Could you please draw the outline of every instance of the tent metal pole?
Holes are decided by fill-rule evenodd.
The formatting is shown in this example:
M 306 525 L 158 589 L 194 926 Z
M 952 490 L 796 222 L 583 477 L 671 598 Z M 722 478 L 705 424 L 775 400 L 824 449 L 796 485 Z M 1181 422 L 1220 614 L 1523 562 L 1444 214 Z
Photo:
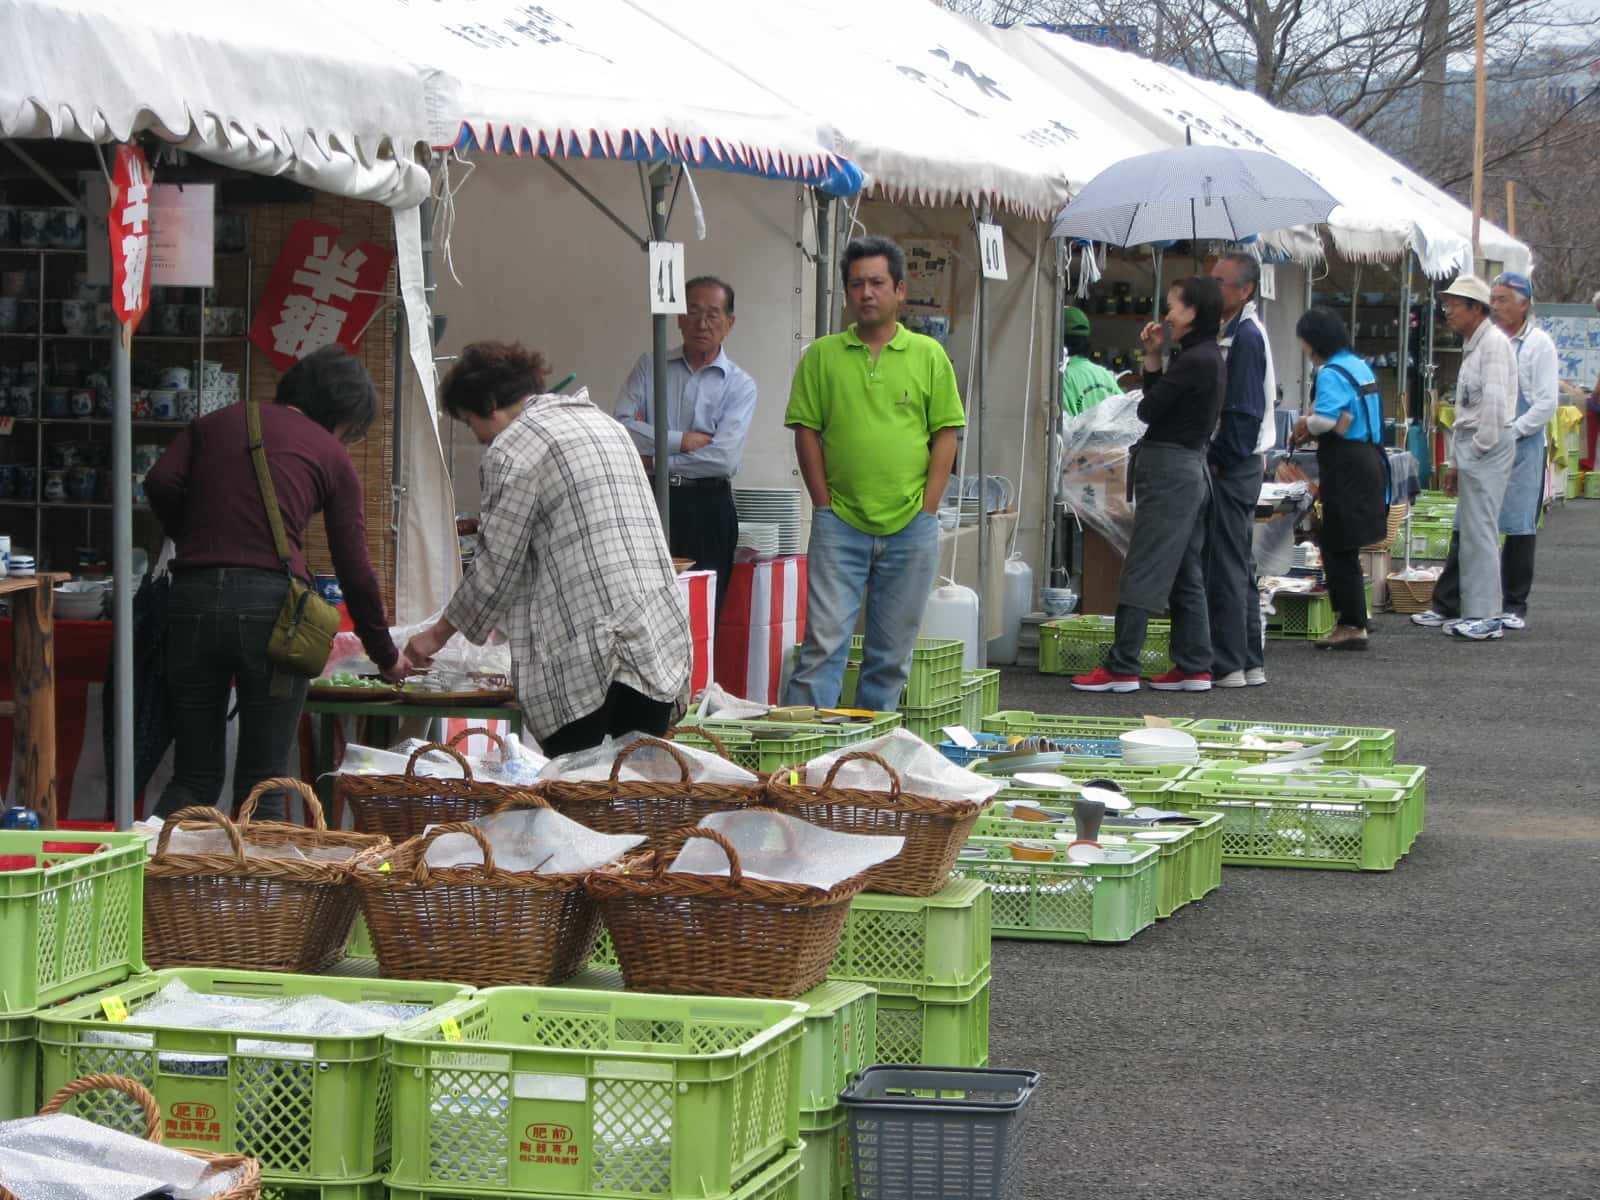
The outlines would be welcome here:
M 1400 268 L 1401 276 L 1401 294 L 1398 326 L 1397 393 L 1397 430 L 1404 446 L 1404 432 L 1408 425 L 1410 416 L 1409 395 L 1409 375 L 1408 362 L 1410 350 L 1409 321 L 1412 279 L 1411 252 L 1409 248 L 1404 252 Z
M 670 513 L 669 414 L 667 401 L 667 349 L 668 331 L 666 314 L 657 314 L 652 317 L 652 388 L 655 436 L 654 473 L 655 494 L 663 531 L 670 537 Z M 668 162 L 652 167 L 649 174 L 650 203 L 648 215 L 652 232 L 652 241 L 668 241 L 668 184 L 672 176 L 672 167 Z
M 986 586 L 990 535 L 985 466 L 986 378 L 989 324 L 988 281 L 980 271 L 977 293 L 978 338 L 975 378 L 977 392 L 975 448 L 979 499 L 977 587 L 977 618 L 978 630 L 976 654 L 978 669 L 987 666 L 987 639 L 985 635 Z M 985 224 L 991 221 L 991 206 L 987 197 L 982 203 L 980 220 Z M 964 495 L 964 480 L 957 495 Z M 981 256 L 981 233 L 979 251 Z
M 1052 367 L 1047 374 L 1053 385 L 1049 394 L 1046 449 L 1047 495 L 1045 537 L 1040 562 L 1044 565 L 1040 576 L 1047 586 L 1056 586 L 1055 576 L 1059 495 L 1060 439 L 1064 416 L 1060 401 L 1064 370 L 1064 345 L 1063 316 L 1066 299 L 1066 260 L 1071 244 L 1064 239 L 1051 239 L 1054 245 L 1051 332 L 1049 344 Z M 1092 253 L 1092 247 L 1085 247 L 1085 253 Z M 1070 571 L 1070 562 L 1064 567 Z
M 831 333 L 833 240 L 832 236 L 833 198 L 824 192 L 814 191 L 815 204 L 815 226 L 817 242 L 815 266 L 814 327 L 813 337 L 819 339 Z
M 113 770 L 111 782 L 116 828 L 128 830 L 135 819 L 135 777 L 133 735 L 134 701 L 133 594 L 138 582 L 132 577 L 131 361 L 130 348 L 120 327 L 112 336 L 111 358 L 113 401 L 112 428 L 112 555 L 114 622 L 114 657 L 113 684 L 116 703 L 113 743 Z

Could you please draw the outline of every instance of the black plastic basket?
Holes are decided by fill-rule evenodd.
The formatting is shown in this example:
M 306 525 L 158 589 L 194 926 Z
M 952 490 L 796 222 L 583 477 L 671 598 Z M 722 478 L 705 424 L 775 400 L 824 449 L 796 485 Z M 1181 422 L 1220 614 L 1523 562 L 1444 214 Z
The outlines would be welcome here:
M 855 1200 L 1013 1200 L 1022 1193 L 1024 1126 L 1027 1106 L 1040 1077 L 1034 1071 L 878 1065 L 869 1067 L 839 1097 L 847 1112 Z

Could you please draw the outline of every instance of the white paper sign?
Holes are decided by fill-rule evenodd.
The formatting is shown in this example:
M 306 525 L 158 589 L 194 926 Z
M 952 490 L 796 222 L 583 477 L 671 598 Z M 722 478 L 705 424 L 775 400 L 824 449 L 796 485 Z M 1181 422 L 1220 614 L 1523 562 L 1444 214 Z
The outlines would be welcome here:
M 683 244 L 674 242 L 649 242 L 649 276 L 648 281 L 652 314 L 681 314 L 687 312 L 686 305 Z
M 970 749 L 976 748 L 978 744 L 971 732 L 965 727 L 961 725 L 945 726 L 942 731 L 951 742 L 960 747 Z
M 1262 264 L 1260 268 L 1260 282 L 1259 289 L 1261 298 L 1267 300 L 1277 300 L 1276 288 L 1275 265 Z
M 212 287 L 214 283 L 214 184 L 158 184 L 151 190 L 150 249 L 151 283 L 156 286 Z
M 1008 279 L 1006 264 L 1003 230 L 999 225 L 979 222 L 978 230 L 983 278 L 1004 281 Z

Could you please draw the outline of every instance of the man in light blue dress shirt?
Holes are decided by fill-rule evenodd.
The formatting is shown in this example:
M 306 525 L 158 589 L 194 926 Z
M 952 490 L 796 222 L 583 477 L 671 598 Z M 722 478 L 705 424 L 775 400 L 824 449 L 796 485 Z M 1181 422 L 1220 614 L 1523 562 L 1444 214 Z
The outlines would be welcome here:
M 718 279 L 701 275 L 686 284 L 686 313 L 676 319 L 684 344 L 668 354 L 667 372 L 671 499 L 669 541 L 674 557 L 693 559 L 696 569 L 716 570 L 718 578 L 717 603 L 719 612 L 729 582 L 738 536 L 738 521 L 731 485 L 755 411 L 758 392 L 753 378 L 726 355 L 722 345 L 735 323 L 733 287 Z M 655 448 L 652 355 L 647 352 L 639 358 L 621 393 L 614 415 L 629 431 L 649 470 Z

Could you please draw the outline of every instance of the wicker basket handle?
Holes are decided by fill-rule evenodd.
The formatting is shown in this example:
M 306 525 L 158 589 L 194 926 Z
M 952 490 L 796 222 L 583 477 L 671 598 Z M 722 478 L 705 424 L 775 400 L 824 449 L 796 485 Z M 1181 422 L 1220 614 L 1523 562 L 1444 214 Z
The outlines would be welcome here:
M 119 1092 L 131 1098 L 142 1110 L 146 1124 L 144 1136 L 146 1141 L 160 1146 L 163 1142 L 163 1119 L 159 1103 L 151 1092 L 135 1080 L 122 1076 L 107 1074 L 92 1074 L 69 1082 L 51 1096 L 39 1111 L 40 1116 L 52 1115 L 61 1111 L 67 1103 L 79 1096 L 92 1091 L 107 1090 Z
M 673 738 L 680 733 L 693 735 L 709 742 L 717 754 L 724 759 L 731 761 L 731 756 L 724 742 L 710 730 L 702 726 L 681 726 L 668 731 L 668 737 Z
M 644 737 L 631 744 L 619 753 L 613 763 L 610 774 L 610 782 L 617 783 L 624 761 L 645 747 L 664 749 L 680 768 L 682 783 L 690 782 L 690 768 L 687 760 L 679 749 L 668 742 L 656 738 Z
M 450 744 L 428 743 L 415 749 L 408 759 L 405 771 L 406 777 L 415 778 L 415 764 L 422 755 L 436 750 L 445 753 L 459 764 L 467 781 L 472 781 L 474 777 L 472 770 L 466 759 L 454 746 L 455 737 Z
M 453 822 L 435 826 L 424 835 L 417 852 L 414 874 L 416 883 L 425 886 L 429 881 L 431 869 L 425 861 L 426 850 L 443 833 L 465 833 L 477 842 L 482 852 L 483 860 L 480 870 L 484 879 L 490 879 L 497 870 L 489 843 L 479 826 L 465 822 Z M 440 869 L 462 869 L 458 867 L 445 868 Z
M 898 797 L 901 791 L 901 787 L 898 774 L 883 758 L 872 752 L 858 751 L 841 756 L 830 768 L 823 784 L 823 788 L 832 788 L 838 771 L 845 765 L 853 761 L 866 761 L 881 767 L 890 780 L 890 789 L 888 794 L 892 797 Z
M 672 831 L 659 840 L 654 851 L 654 876 L 658 878 L 665 873 L 667 866 L 666 857 L 669 852 L 681 852 L 688 841 L 697 838 L 707 839 L 718 845 L 724 852 L 730 864 L 730 882 L 736 885 L 743 881 L 743 873 L 738 853 L 727 839 L 715 829 L 701 827 L 686 827 Z
M 212 806 L 191 806 L 170 815 L 165 821 L 157 841 L 155 857 L 159 858 L 167 853 L 172 831 L 185 822 L 191 821 L 219 826 L 227 835 L 236 859 L 243 863 L 244 855 L 242 842 L 238 826 L 218 809 Z
M 446 744 L 447 748 L 457 748 L 459 743 L 472 736 L 482 736 L 492 744 L 504 759 L 506 752 L 506 742 L 499 734 L 485 726 L 474 728 L 465 728 L 449 738 Z
M 298 793 L 305 804 L 307 814 L 311 817 L 313 830 L 326 831 L 327 826 L 323 808 L 314 790 L 302 780 L 289 777 L 276 777 L 259 782 L 249 793 L 241 805 L 237 815 L 237 823 L 242 826 L 251 822 L 260 797 L 269 791 L 281 789 Z
M 552 808 L 545 797 L 538 791 L 531 788 L 519 788 L 504 797 L 491 811 L 491 815 L 512 811 L 546 808 Z

